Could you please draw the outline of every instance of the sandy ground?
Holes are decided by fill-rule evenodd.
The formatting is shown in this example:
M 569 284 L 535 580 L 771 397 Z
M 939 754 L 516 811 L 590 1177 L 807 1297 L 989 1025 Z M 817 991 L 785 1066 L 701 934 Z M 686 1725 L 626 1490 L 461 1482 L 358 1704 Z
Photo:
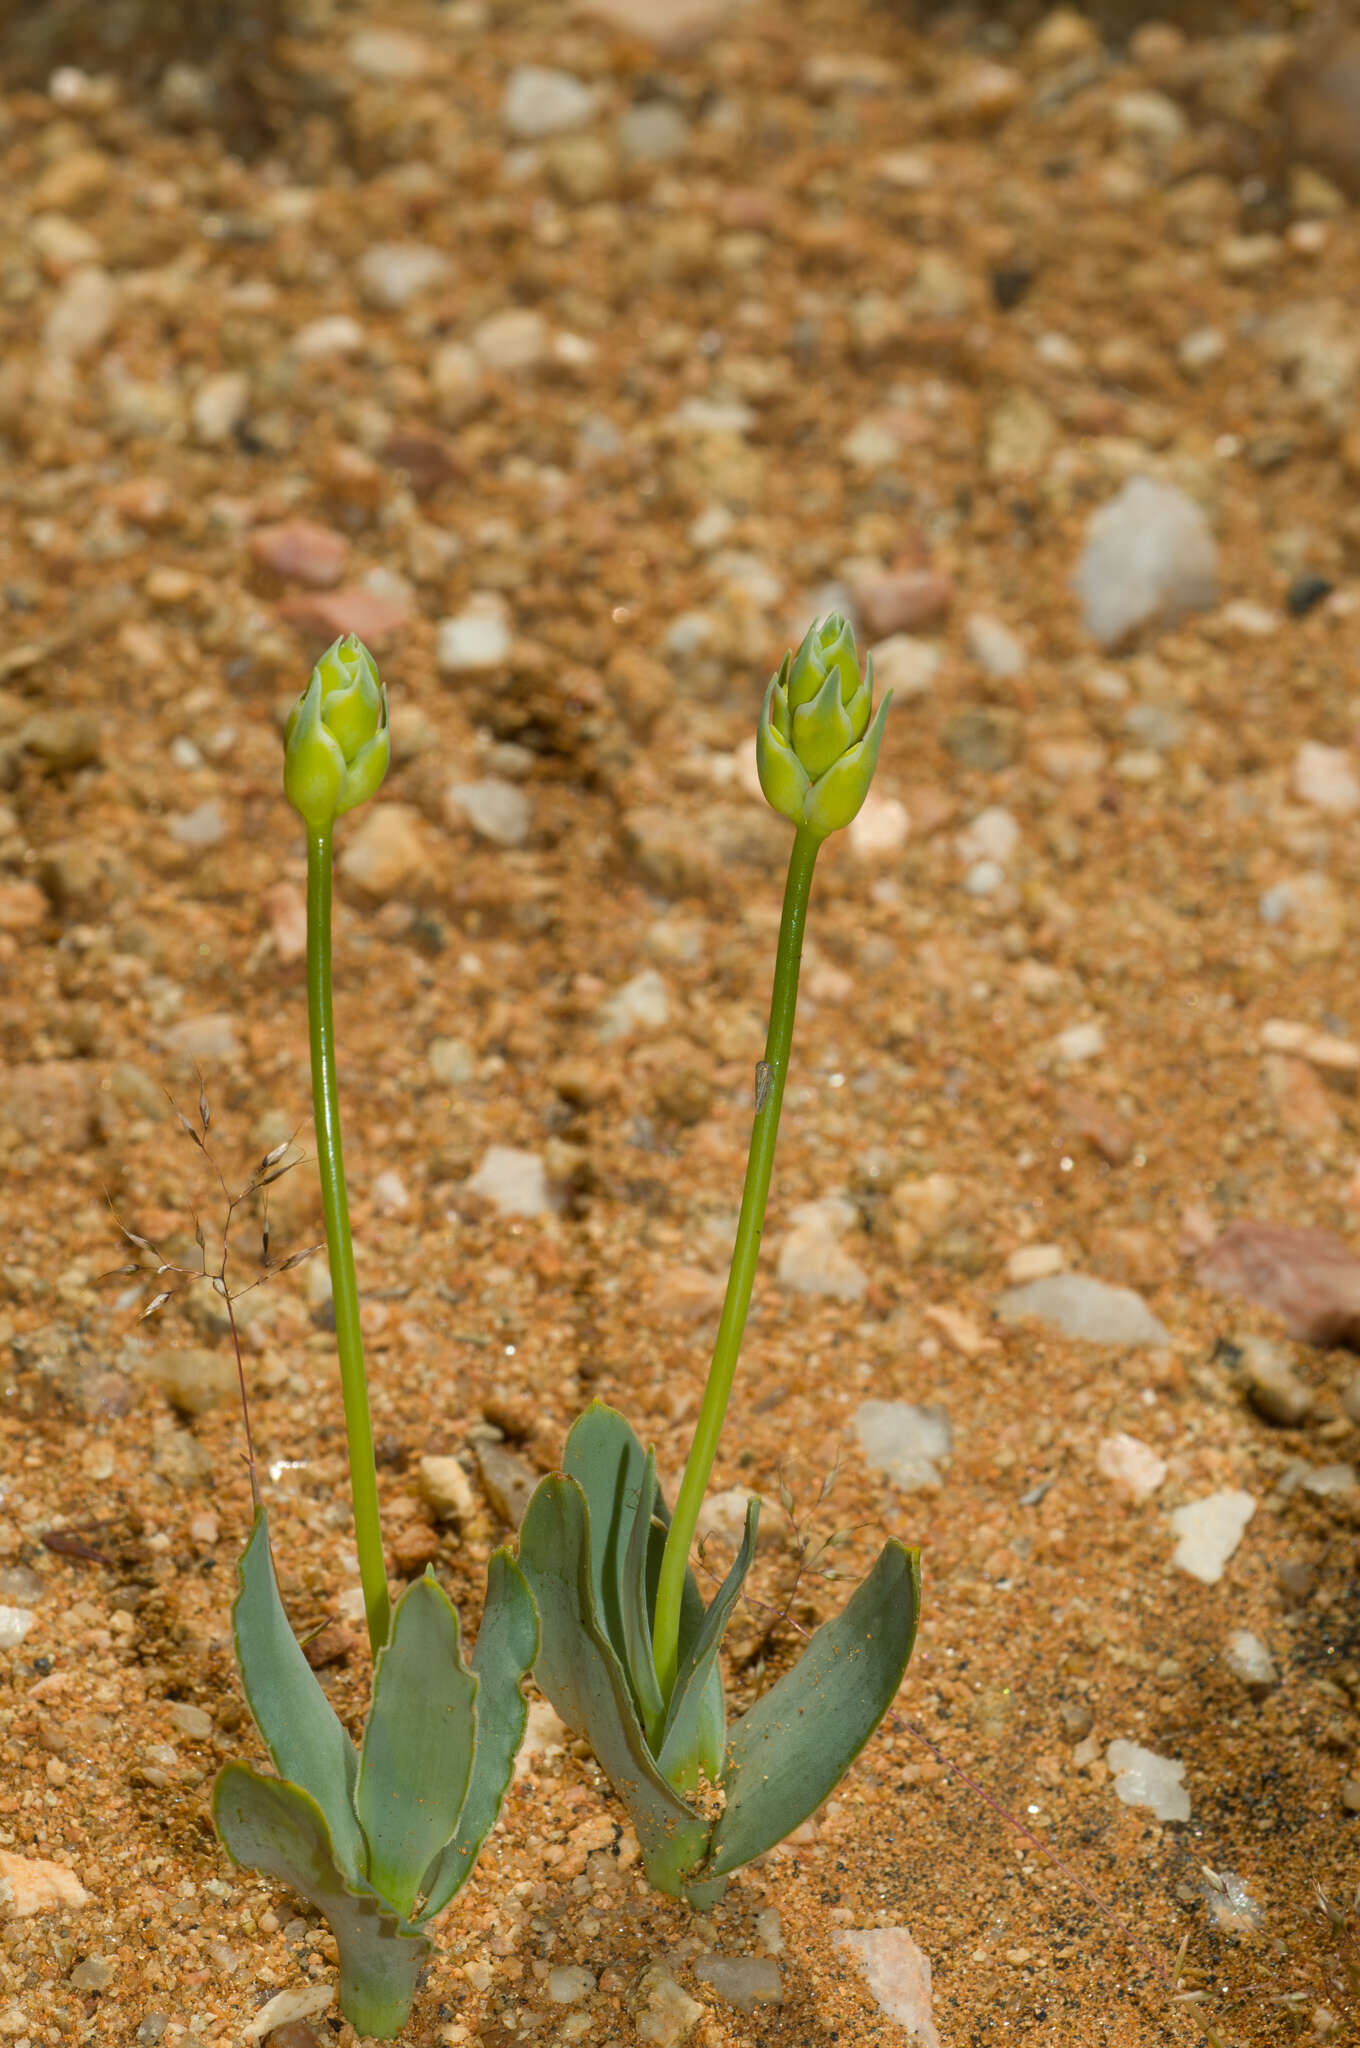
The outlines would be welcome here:
M 1280 123 L 1281 26 L 1200 42 L 1161 29 L 1115 44 L 1074 13 L 1032 32 L 859 4 L 572 8 L 456 3 L 311 10 L 280 56 L 295 117 L 273 145 L 233 153 L 202 71 L 139 95 L 99 65 L 0 97 L 0 999 L 4 1377 L 0 1414 L 0 1842 L 14 1894 L 0 1910 L 0 2039 L 235 2047 L 272 1995 L 331 1977 L 331 1940 L 284 1892 L 229 1868 L 206 1817 L 214 1768 L 256 1750 L 230 1661 L 229 1599 L 250 1505 L 221 1304 L 187 1284 L 147 1323 L 110 1212 L 184 1262 L 223 1227 L 222 1195 L 166 1103 L 210 1102 L 214 1155 L 231 1187 L 308 1117 L 299 832 L 279 789 L 279 718 L 322 644 L 353 624 L 380 652 L 393 699 L 394 764 L 381 804 L 347 830 L 338 889 L 337 989 L 354 1211 L 394 1582 L 431 1560 L 470 1618 L 517 1479 L 551 1468 L 572 1415 L 597 1394 L 626 1409 L 674 1488 L 696 1408 L 735 1214 L 787 839 L 751 789 L 750 740 L 764 678 L 815 611 L 843 602 L 898 687 L 871 811 L 822 858 L 764 1269 L 715 1485 L 770 1501 L 757 1602 L 734 1628 L 731 1693 L 744 1701 L 844 1593 L 808 1557 L 857 1574 L 889 1530 L 923 1546 L 927 1618 L 891 1720 L 824 1814 L 700 1919 L 642 1885 L 629 1832 L 581 1748 L 545 1716 L 480 1872 L 450 1917 L 408 2042 L 891 2043 L 908 2038 L 836 1942 L 846 1930 L 905 1928 L 932 1965 L 934 2025 L 943 2044 L 1184 2042 L 1348 2038 L 1358 1939 L 1318 1910 L 1355 1895 L 1360 1768 L 1355 1362 L 1198 1283 L 1191 1254 L 1242 1219 L 1357 1228 L 1356 979 L 1359 231 L 1335 152 Z M 245 1362 L 279 1565 L 298 1629 L 327 1625 L 325 1683 L 355 1720 L 366 1694 L 333 1354 L 317 1262 L 244 1298 Z M 1090 515 L 1138 474 L 1172 483 L 1203 509 L 1219 549 L 1213 601 L 1180 622 L 1102 649 L 1070 588 Z M 1008 1285 L 1055 1267 L 1135 1290 L 1161 1333 L 1089 1343 L 996 1310 Z M 928 1485 L 905 1487 L 865 1459 L 856 1413 L 871 1400 L 942 1410 L 953 1444 Z M 1177 1509 L 1229 1491 L 1254 1509 L 1214 1584 L 1175 1565 Z M 1186 1821 L 1117 1799 L 1107 1745 L 1124 1740 L 1184 1766 Z M 784 2003 L 743 2015 L 706 1988 L 695 1962 L 777 1951 Z M 548 1206 L 511 1216 L 468 1187 L 493 1144 L 535 1156 Z M 426 1453 L 463 1457 L 477 1504 L 463 1525 L 435 1523 L 418 1486 Z M 307 1163 L 272 1191 L 275 1255 L 320 1234 Z M 1283 1424 L 1244 1396 L 1253 1335 L 1293 1376 Z M 1116 1434 L 1143 1444 L 1162 1476 L 1141 1501 L 1106 1475 Z M 254 1276 L 260 1217 L 233 1217 L 232 1273 Z M 1243 1630 L 1274 1671 L 1250 1686 L 1223 1659 Z M 963 1773 L 1064 1858 L 1088 1894 L 972 1790 Z M 510 89 L 535 64 L 569 77 L 530 107 Z M 549 1984 L 571 1964 L 595 1981 L 570 2005 Z M 32 1859 L 63 1866 L 57 1895 L 34 1897 Z M 1158 1975 L 1187 1942 L 1178 2005 Z M 311 2040 L 354 2038 L 313 2006 Z M 656 1966 L 695 2004 L 656 2001 Z

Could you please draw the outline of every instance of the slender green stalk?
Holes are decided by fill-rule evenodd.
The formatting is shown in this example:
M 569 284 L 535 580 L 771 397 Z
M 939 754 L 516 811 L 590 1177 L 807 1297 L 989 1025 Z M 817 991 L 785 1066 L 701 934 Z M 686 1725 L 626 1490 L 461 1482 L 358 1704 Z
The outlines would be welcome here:
M 663 1698 L 669 1701 L 677 1674 L 681 1598 L 689 1553 L 714 1460 L 738 1360 L 756 1270 L 793 1033 L 802 947 L 815 862 L 822 839 L 801 826 L 796 832 L 788 868 L 773 983 L 763 1069 L 759 1083 L 739 1219 L 726 1293 L 703 1400 L 663 1554 L 653 1622 L 653 1646 L 657 1675 Z
M 307 934 L 307 980 L 310 1048 L 316 1144 L 332 1285 L 335 1328 L 348 1446 L 356 1543 L 370 1644 L 375 1658 L 389 1635 L 390 1607 L 379 1515 L 376 1469 L 343 1160 L 335 1051 L 331 959 L 332 828 L 308 829 Z

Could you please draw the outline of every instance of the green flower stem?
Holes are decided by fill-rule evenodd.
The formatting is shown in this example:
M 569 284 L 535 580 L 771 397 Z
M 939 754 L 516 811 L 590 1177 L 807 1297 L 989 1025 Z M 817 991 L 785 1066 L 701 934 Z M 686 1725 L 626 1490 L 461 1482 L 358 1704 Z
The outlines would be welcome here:
M 307 986 L 314 1117 L 350 1469 L 356 1544 L 371 1649 L 375 1658 L 390 1634 L 390 1607 L 379 1515 L 376 1468 L 343 1161 L 335 1052 L 331 959 L 332 834 L 330 826 L 308 831 L 307 932 Z
M 793 1034 L 801 956 L 814 868 L 821 838 L 802 826 L 796 830 L 786 881 L 765 1050 L 764 1098 L 754 1116 L 743 1194 L 728 1283 L 704 1396 L 663 1554 L 653 1621 L 653 1651 L 662 1698 L 669 1701 L 676 1680 L 681 1599 L 689 1553 L 714 1460 L 738 1360 L 756 1270 Z

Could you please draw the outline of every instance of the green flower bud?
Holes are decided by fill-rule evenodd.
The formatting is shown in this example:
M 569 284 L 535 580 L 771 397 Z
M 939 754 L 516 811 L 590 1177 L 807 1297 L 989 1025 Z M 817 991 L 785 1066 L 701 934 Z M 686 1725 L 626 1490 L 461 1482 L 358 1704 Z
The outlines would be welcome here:
M 820 839 L 849 824 L 862 806 L 874 772 L 891 694 L 885 697 L 871 723 L 873 686 L 871 659 L 862 679 L 852 633 L 844 618 L 834 613 L 810 629 L 797 651 L 788 655 L 767 689 L 757 729 L 757 765 L 762 790 L 773 808 Z
M 384 779 L 390 756 L 386 691 L 370 653 L 354 635 L 346 635 L 333 644 L 316 664 L 307 687 L 288 719 L 285 734 L 284 786 L 287 797 L 313 831 L 329 830 L 336 817 L 372 797 Z

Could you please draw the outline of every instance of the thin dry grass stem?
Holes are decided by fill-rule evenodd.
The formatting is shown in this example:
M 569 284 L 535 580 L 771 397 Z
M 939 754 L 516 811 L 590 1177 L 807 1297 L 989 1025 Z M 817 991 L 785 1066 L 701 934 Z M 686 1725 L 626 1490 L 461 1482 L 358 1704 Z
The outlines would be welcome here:
M 267 1190 L 300 1163 L 303 1155 L 290 1160 L 286 1156 L 296 1142 L 296 1133 L 263 1156 L 242 1187 L 233 1193 L 207 1140 L 213 1117 L 201 1074 L 198 1078 L 197 1126 L 179 1107 L 167 1089 L 166 1095 L 178 1127 L 190 1139 L 213 1173 L 225 1204 L 215 1266 L 209 1264 L 206 1233 L 197 1211 L 191 1210 L 199 1266 L 182 1266 L 165 1257 L 160 1247 L 151 1239 L 131 1229 L 121 1218 L 107 1190 L 105 1195 L 120 1233 L 137 1251 L 154 1260 L 153 1277 L 172 1276 L 192 1283 L 207 1282 L 224 1306 L 235 1359 L 245 1440 L 244 1462 L 248 1472 L 254 1509 L 260 1506 L 258 1473 L 240 1331 L 235 1304 L 257 1287 L 302 1263 L 324 1246 L 317 1243 L 273 1261 Z M 259 1196 L 262 1202 L 260 1270 L 238 1287 L 228 1280 L 233 1228 L 239 1209 Z M 135 1319 L 142 1322 L 160 1311 L 180 1291 L 174 1286 L 159 1287 Z M 101 1277 L 108 1279 L 147 1274 L 148 1267 L 139 1260 Z

